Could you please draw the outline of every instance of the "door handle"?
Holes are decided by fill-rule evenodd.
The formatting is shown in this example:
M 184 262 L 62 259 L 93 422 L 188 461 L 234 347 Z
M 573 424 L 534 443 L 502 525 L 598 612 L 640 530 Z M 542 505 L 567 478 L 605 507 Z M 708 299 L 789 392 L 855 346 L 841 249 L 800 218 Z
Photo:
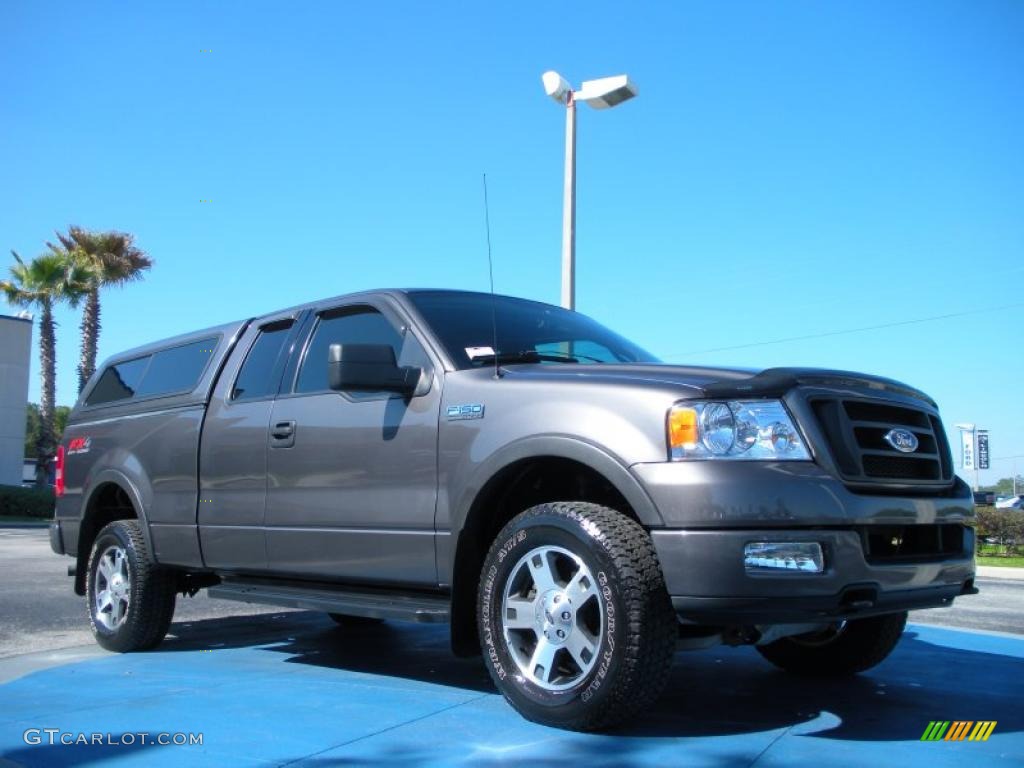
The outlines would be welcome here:
M 294 445 L 296 426 L 295 421 L 282 421 L 273 425 L 270 432 L 271 437 L 277 447 L 289 447 Z

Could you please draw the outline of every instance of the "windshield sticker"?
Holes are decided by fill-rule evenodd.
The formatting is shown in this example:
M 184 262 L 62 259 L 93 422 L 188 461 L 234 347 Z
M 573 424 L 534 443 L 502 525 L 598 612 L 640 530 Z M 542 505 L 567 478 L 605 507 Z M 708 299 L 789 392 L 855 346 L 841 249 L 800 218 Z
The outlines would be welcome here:
M 465 351 L 470 360 L 473 360 L 477 358 L 484 357 L 494 356 L 495 353 L 493 348 L 489 346 L 476 346 L 474 347 L 466 347 Z

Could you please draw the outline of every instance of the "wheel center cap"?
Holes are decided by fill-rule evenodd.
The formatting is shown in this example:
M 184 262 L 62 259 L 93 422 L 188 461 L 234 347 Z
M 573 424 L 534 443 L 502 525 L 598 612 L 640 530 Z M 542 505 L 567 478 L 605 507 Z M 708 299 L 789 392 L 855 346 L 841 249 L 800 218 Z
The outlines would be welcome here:
M 560 645 L 566 642 L 573 629 L 575 612 L 571 601 L 561 589 L 552 589 L 545 593 L 537 603 L 536 616 L 536 624 L 539 631 L 551 644 Z

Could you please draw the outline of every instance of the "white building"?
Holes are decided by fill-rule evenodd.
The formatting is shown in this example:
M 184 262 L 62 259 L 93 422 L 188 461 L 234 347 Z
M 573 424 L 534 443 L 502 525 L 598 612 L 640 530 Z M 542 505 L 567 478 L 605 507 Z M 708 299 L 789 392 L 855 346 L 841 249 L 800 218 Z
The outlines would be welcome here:
M 28 317 L 15 317 L 0 314 L 0 485 L 22 485 L 25 434 L 33 321 Z

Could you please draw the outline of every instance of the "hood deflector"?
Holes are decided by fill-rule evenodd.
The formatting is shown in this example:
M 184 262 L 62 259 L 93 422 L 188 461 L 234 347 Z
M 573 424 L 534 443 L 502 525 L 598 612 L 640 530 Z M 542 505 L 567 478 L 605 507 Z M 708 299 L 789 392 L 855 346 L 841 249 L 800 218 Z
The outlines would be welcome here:
M 750 395 L 760 397 L 781 396 L 796 386 L 851 387 L 859 389 L 871 389 L 900 394 L 924 401 L 933 407 L 937 407 L 935 401 L 923 392 L 899 381 L 847 371 L 810 368 L 769 368 L 749 378 L 741 380 L 726 380 L 711 382 L 702 387 L 707 397 L 724 398 Z

